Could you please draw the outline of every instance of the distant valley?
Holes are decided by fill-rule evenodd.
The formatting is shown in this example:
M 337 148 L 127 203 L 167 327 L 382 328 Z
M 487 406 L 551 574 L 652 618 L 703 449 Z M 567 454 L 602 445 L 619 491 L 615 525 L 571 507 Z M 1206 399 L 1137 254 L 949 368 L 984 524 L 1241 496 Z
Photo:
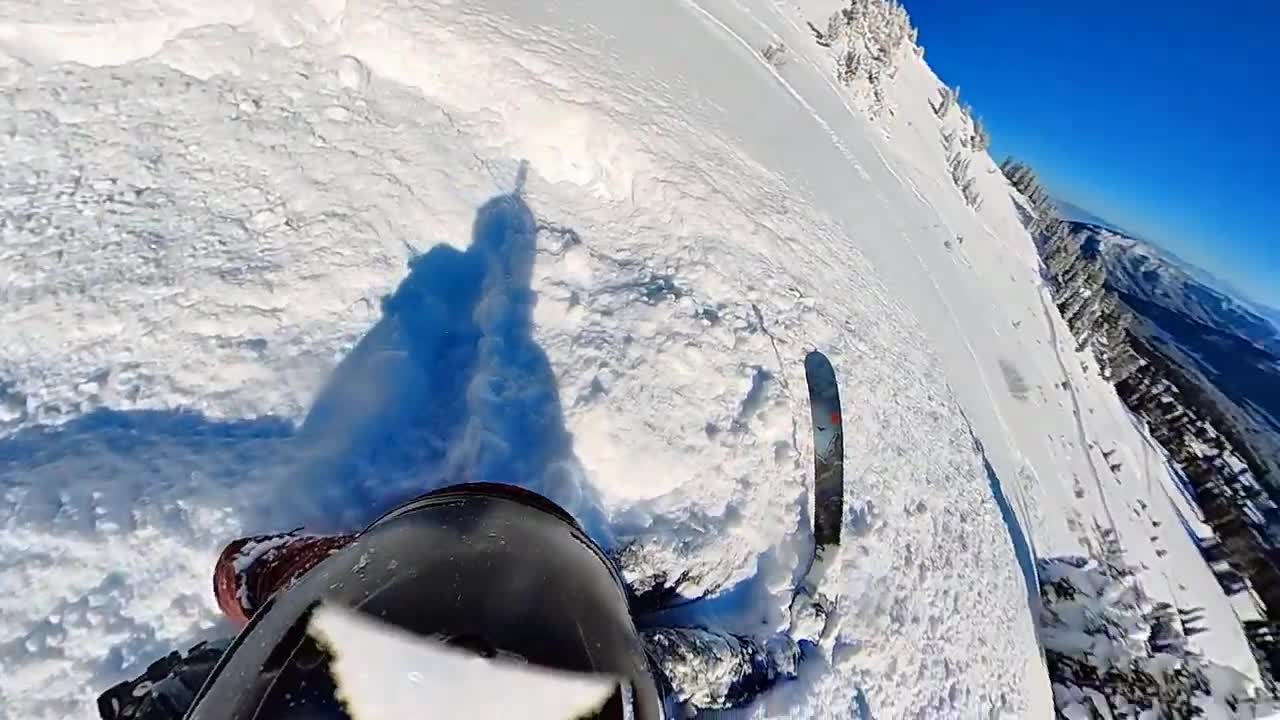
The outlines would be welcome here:
M 1207 393 L 1261 463 L 1269 468 L 1272 482 L 1280 482 L 1280 333 L 1275 322 L 1279 312 L 1230 295 L 1208 284 L 1197 270 L 1155 246 L 1110 227 L 1091 222 L 1069 221 L 1085 252 L 1100 254 L 1106 270 L 1106 284 L 1138 318 L 1129 329 L 1134 335 L 1178 364 L 1205 385 Z

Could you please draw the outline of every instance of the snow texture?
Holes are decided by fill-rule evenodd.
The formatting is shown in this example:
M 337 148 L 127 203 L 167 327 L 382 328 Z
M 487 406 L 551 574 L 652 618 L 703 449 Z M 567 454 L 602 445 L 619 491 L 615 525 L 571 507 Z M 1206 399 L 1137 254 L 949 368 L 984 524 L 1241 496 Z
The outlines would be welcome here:
M 871 113 L 835 77 L 833 50 L 816 45 L 806 21 L 823 28 L 836 5 L 826 0 L 655 0 L 651 3 L 381 0 L 196 3 L 117 0 L 58 3 L 0 0 L 0 424 L 0 717 L 87 717 L 95 694 L 172 649 L 225 631 L 207 588 L 220 545 L 240 533 L 357 528 L 400 500 L 456 480 L 512 481 L 543 492 L 573 512 L 604 545 L 641 549 L 654 577 L 677 578 L 687 596 L 714 589 L 712 599 L 674 610 L 681 618 L 763 638 L 785 629 L 801 560 L 811 552 L 808 486 L 812 452 L 802 358 L 816 347 L 833 359 L 845 404 L 846 512 L 834 587 L 839 633 L 747 712 L 750 717 L 1047 717 L 1053 700 L 1035 634 L 1035 556 L 1082 550 L 1100 521 L 1134 543 L 1154 590 L 1206 608 L 1205 652 L 1257 676 L 1232 612 L 1163 494 L 1169 474 L 1104 382 L 1082 365 L 1038 278 L 1036 255 L 989 157 L 975 154 L 971 168 L 986 203 L 975 213 L 951 182 L 930 101 L 940 84 L 908 42 L 881 88 L 891 113 Z M 1097 471 L 1103 445 L 1124 455 L 1122 475 Z M 759 55 L 773 42 L 789 48 L 780 68 Z M 1023 392 L 997 382 L 1007 366 L 1024 379 Z M 1138 497 L 1149 500 L 1150 515 L 1130 515 Z

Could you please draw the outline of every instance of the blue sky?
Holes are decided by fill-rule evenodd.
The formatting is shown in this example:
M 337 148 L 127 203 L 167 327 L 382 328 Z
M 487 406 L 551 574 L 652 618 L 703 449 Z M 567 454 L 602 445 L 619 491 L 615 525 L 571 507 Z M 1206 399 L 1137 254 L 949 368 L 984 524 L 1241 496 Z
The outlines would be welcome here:
M 1251 298 L 1280 307 L 1280 131 L 1280 56 L 1274 43 L 1280 35 L 1280 2 L 1269 0 L 1134 2 L 1126 0 L 1062 2 L 903 0 L 920 32 L 928 63 L 972 105 L 992 132 L 994 158 L 1012 154 L 1032 163 L 1055 194 L 1163 246 L 1245 291 Z

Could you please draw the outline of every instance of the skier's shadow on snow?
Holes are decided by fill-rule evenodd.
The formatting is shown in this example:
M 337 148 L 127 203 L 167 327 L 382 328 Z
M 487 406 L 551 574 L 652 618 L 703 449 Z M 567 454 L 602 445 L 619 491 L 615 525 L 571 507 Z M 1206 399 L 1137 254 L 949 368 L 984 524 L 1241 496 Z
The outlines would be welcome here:
M 444 243 L 411 260 L 409 276 L 382 303 L 383 317 L 337 367 L 296 436 L 302 460 L 291 481 L 279 487 L 280 501 L 300 512 L 289 521 L 329 529 L 358 527 L 399 502 L 440 486 L 467 481 L 506 482 L 538 491 L 572 512 L 594 537 L 608 540 L 600 504 L 573 453 L 571 436 L 565 426 L 556 378 L 546 355 L 533 336 L 532 312 L 537 297 L 531 287 L 538 232 L 534 215 L 519 191 L 492 198 L 477 211 L 469 247 L 464 252 Z
M 541 492 L 571 513 L 606 547 L 612 541 L 598 497 L 576 460 L 560 403 L 557 380 L 546 355 L 533 336 L 532 311 L 537 297 L 530 285 L 536 252 L 537 224 L 527 203 L 518 192 L 494 197 L 478 209 L 466 251 L 442 243 L 409 261 L 410 273 L 382 303 L 382 318 L 338 365 L 299 429 L 276 417 L 217 421 L 189 411 L 94 411 L 58 427 L 32 427 L 0 441 L 0 489 L 22 489 L 24 499 L 20 520 L 55 515 L 62 504 L 87 505 L 92 484 L 72 482 L 55 469 L 73 462 L 84 474 L 111 480 L 114 494 L 137 498 L 181 494 L 185 476 L 197 471 L 213 475 L 198 489 L 234 509 L 244 532 L 269 532 L 301 526 L 317 531 L 358 529 L 401 502 L 441 486 L 468 481 L 505 482 Z M 127 503 L 107 518 L 126 528 L 131 524 Z M 93 535 L 95 514 L 71 529 Z M 156 458 L 163 458 L 164 477 L 144 472 Z
M 93 538 L 137 525 L 139 516 L 182 536 L 191 534 L 190 500 L 232 511 L 242 532 L 270 532 L 302 526 L 317 530 L 354 530 L 403 501 L 440 486 L 465 481 L 502 481 L 541 492 L 575 515 L 589 533 L 607 546 L 611 538 L 595 491 L 584 478 L 564 422 L 555 373 L 533 334 L 532 312 L 536 296 L 530 284 L 536 252 L 537 228 L 533 213 L 519 192 L 493 198 L 477 210 L 470 246 L 464 252 L 443 244 L 411 260 L 409 276 L 383 302 L 383 317 L 337 367 L 300 428 L 276 417 L 221 421 L 192 411 L 123 411 L 99 409 L 57 427 L 35 426 L 0 440 L 0 494 L 19 499 L 7 510 L 11 524 L 50 528 L 51 533 Z M 171 650 L 171 640 L 158 638 L 155 628 L 124 615 L 106 620 L 126 639 L 105 649 L 91 669 L 93 687 L 106 687 L 135 671 L 138 661 Z M 0 645 L 0 656 L 29 654 L 34 642 L 42 657 L 63 658 L 57 646 L 42 642 L 52 626 L 45 622 Z M 88 602 L 87 596 L 61 600 L 53 612 L 71 612 Z M 184 647 L 208 634 L 199 629 L 181 642 Z M 98 589 L 115 587 L 120 577 L 110 576 Z
M 576 459 L 560 403 L 557 380 L 546 355 L 533 337 L 535 293 L 531 287 L 538 232 L 534 215 L 519 191 L 494 197 L 478 209 L 466 251 L 442 243 L 410 261 L 410 273 L 382 303 L 383 316 L 338 366 L 296 432 L 278 417 L 219 421 L 190 411 L 122 411 L 99 409 L 58 427 L 31 427 L 0 441 L 0 490 L 23 491 L 20 520 L 55 515 L 62 504 L 88 505 L 92 483 L 74 481 L 76 473 L 130 486 L 112 489 L 127 497 L 170 496 L 189 488 L 212 492 L 210 499 L 234 509 L 244 532 L 265 532 L 304 526 L 314 530 L 355 530 L 401 502 L 444 485 L 472 481 L 505 482 L 540 492 L 571 512 L 598 541 L 607 546 L 612 542 L 599 500 Z M 184 481 L 196 472 L 213 475 L 197 489 Z M 96 514 L 70 529 L 92 535 Z M 128 504 L 118 507 L 119 525 L 130 526 Z M 164 477 L 146 472 L 158 457 Z

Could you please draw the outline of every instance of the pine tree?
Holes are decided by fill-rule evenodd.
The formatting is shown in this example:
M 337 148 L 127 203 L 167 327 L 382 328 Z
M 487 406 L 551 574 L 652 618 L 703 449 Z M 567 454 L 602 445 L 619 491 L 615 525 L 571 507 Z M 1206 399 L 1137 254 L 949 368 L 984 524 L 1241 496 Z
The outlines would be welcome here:
M 954 104 L 955 96 L 951 88 L 945 85 L 939 89 L 939 98 L 936 104 L 931 102 L 931 106 L 935 114 L 939 118 L 945 118 Z
M 974 150 L 978 152 L 984 152 L 990 147 L 990 135 L 980 118 L 974 117 L 972 123 L 973 130 L 972 135 L 971 145 Z
M 870 99 L 868 110 L 873 116 L 883 112 L 893 112 L 886 99 L 886 87 L 897 75 L 900 57 L 908 50 L 918 57 L 917 34 L 906 11 L 897 0 L 849 0 L 848 4 L 829 17 L 825 33 L 811 24 L 810 28 L 820 45 L 835 49 L 837 56 L 836 77 L 856 96 Z

